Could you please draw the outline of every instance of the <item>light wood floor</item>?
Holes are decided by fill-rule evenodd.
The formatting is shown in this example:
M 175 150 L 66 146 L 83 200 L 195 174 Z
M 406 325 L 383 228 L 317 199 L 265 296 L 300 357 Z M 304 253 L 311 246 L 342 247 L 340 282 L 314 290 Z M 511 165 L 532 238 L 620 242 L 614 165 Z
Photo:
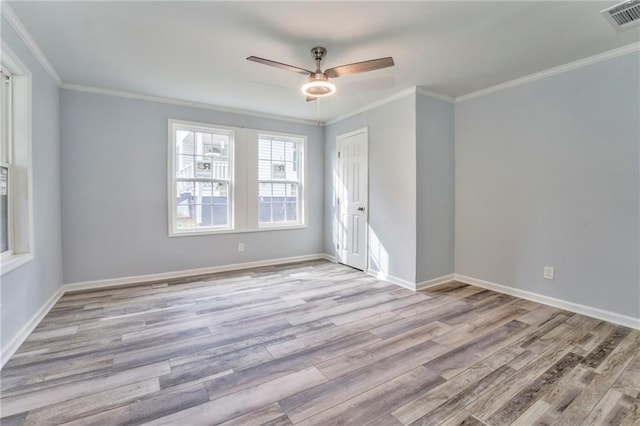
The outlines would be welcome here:
M 351 268 L 322 261 L 317 261 L 181 280 L 65 295 L 2 370 L 2 426 L 18 424 L 128 425 L 135 424 L 189 425 L 212 424 L 238 425 L 341 424 L 366 425 L 423 425 L 640 424 L 640 332 L 583 316 L 454 282 L 419 294 L 377 280 Z

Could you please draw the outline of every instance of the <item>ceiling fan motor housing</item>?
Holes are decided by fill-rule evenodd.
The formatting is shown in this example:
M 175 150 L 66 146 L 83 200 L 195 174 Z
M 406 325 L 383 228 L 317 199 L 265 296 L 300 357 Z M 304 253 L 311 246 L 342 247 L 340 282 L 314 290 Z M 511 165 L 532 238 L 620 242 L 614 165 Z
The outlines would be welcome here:
M 317 96 L 315 97 L 324 96 L 330 94 L 335 90 L 335 86 L 331 83 L 328 82 L 328 78 L 325 73 L 317 72 L 309 77 L 308 82 L 304 87 L 303 91 L 306 95 L 311 96 Z

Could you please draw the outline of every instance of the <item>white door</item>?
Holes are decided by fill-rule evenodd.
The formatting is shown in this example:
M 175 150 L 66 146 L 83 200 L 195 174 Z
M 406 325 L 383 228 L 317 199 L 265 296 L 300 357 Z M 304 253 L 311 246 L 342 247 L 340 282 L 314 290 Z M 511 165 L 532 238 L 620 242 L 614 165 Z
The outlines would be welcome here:
M 338 156 L 336 181 L 335 185 L 336 201 L 335 229 L 337 238 L 336 247 L 338 262 L 366 271 L 368 254 L 367 238 L 368 220 L 368 139 L 367 128 L 338 136 L 337 141 Z

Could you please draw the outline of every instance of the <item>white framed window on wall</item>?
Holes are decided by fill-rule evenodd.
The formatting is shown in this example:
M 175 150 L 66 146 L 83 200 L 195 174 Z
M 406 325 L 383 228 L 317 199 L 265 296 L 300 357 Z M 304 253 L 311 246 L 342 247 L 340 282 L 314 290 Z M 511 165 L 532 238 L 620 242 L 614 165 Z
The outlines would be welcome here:
M 33 259 L 33 220 L 31 142 L 31 74 L 27 67 L 21 62 L 9 47 L 2 43 L 3 56 L 0 65 L 0 265 L 1 274 L 4 274 L 28 262 Z
M 233 184 L 233 157 L 234 131 L 229 129 L 184 123 L 173 121 L 171 126 L 172 147 L 170 173 L 170 197 L 172 204 L 170 214 L 172 234 L 184 234 L 233 230 L 232 202 Z
M 303 155 L 304 140 L 300 138 L 286 137 L 276 135 L 260 134 L 258 140 L 258 172 L 259 194 L 259 227 L 265 227 L 289 225 L 301 225 L 303 214 L 302 208 L 303 204 L 303 172 L 300 159 Z
M 0 252 L 5 259 L 13 254 L 12 229 L 13 216 L 11 210 L 12 197 L 10 195 L 11 173 L 11 112 L 12 102 L 11 98 L 12 92 L 11 86 L 12 82 L 12 75 L 4 68 L 0 70 L 0 95 L 1 99 L 0 104 L 1 125 L 0 160 Z
M 305 227 L 305 158 L 306 136 L 286 134 L 169 119 L 169 158 L 168 165 L 169 233 L 170 237 L 223 233 L 264 231 Z

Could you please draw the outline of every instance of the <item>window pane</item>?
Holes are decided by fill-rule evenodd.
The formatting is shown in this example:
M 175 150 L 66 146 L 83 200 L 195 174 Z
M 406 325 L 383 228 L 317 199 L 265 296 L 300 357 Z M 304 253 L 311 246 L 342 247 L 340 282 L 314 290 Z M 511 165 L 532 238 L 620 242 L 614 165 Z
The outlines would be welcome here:
M 178 230 L 194 230 L 222 226 L 227 226 L 229 223 L 228 211 L 229 203 L 229 185 L 226 183 L 210 182 L 176 182 L 176 189 L 177 198 L 176 203 L 176 221 Z
M 287 184 L 286 193 L 286 213 L 287 221 L 298 221 L 298 216 L 297 212 L 298 210 L 298 189 L 299 189 L 297 184 Z
M 271 157 L 272 161 L 281 162 L 285 161 L 284 160 L 285 150 L 284 145 L 285 145 L 283 141 L 279 141 L 275 140 L 271 142 L 272 146 L 272 152 Z
M 259 183 L 259 223 L 271 223 L 271 197 L 272 191 L 271 184 L 267 183 Z
M 178 202 L 180 202 L 192 197 L 195 191 L 195 182 L 176 182 L 176 194 Z
M 190 128 L 186 125 L 175 129 L 175 164 L 174 177 L 183 181 L 174 182 L 176 198 L 173 203 L 176 220 L 176 230 L 204 230 L 219 227 L 227 227 L 233 223 L 229 215 L 231 208 L 230 189 L 233 177 L 232 170 L 232 155 L 233 131 L 211 128 L 210 130 L 200 127 Z
M 228 158 L 216 157 L 214 156 L 212 159 L 212 173 L 214 179 L 226 180 L 230 179 L 230 173 L 229 160 Z
M 177 155 L 176 160 L 176 178 L 194 178 L 194 155 Z
M 8 191 L 9 190 L 8 183 L 9 176 L 8 175 L 8 167 L 0 167 L 0 252 L 4 253 L 9 250 L 9 240 L 8 238 L 9 230 Z
M 271 162 L 268 160 L 259 160 L 258 167 L 259 168 L 258 173 L 259 175 L 258 179 L 261 180 L 270 180 L 271 178 Z
M 295 143 L 293 142 L 286 142 L 285 145 L 285 161 L 289 162 L 293 162 L 293 157 L 295 149 Z
M 301 178 L 299 170 L 300 140 L 286 138 L 278 139 L 262 135 L 259 139 L 259 145 L 258 177 L 260 182 L 259 217 L 260 224 L 274 224 L 288 222 L 298 222 L 300 207 L 298 196 L 299 183 Z
M 298 181 L 300 177 L 298 170 L 298 164 L 299 142 L 295 141 L 272 140 L 271 138 L 259 138 L 259 163 L 258 168 L 259 180 L 277 180 Z
M 207 182 L 198 182 L 195 184 L 194 201 L 197 204 L 213 204 L 213 196 L 212 191 L 213 187 L 217 183 Z
M 277 190 L 275 187 L 281 184 L 274 184 L 274 195 L 272 199 L 272 222 L 281 222 L 286 221 L 286 209 L 284 191 Z
M 287 220 L 290 221 L 297 221 L 297 203 L 295 203 L 287 202 L 286 206 L 286 210 Z
M 293 162 L 287 162 L 286 164 L 285 162 L 286 168 L 286 179 L 292 181 L 297 181 L 299 178 L 298 171 Z
M 188 155 L 193 156 L 195 153 L 195 137 L 194 132 L 183 130 L 176 130 L 176 154 L 181 155 Z
M 260 195 L 260 201 L 259 205 L 260 211 L 260 223 L 266 224 L 270 223 L 289 222 L 294 222 L 298 220 L 298 184 L 272 183 L 261 183 L 259 191 Z

